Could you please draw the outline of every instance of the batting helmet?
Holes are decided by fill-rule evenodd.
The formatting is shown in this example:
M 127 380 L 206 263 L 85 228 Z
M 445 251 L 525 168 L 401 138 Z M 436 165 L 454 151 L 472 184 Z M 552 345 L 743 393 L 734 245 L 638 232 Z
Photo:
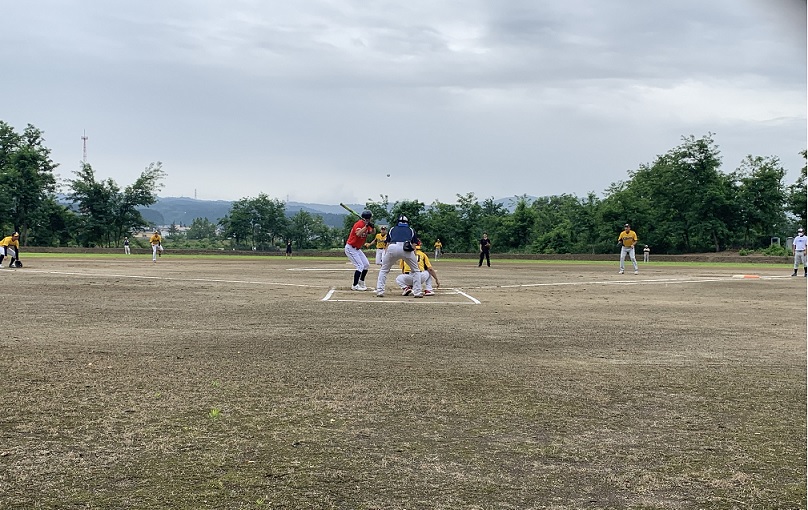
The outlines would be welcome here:
M 397 221 L 400 223 L 407 223 L 408 225 L 409 221 L 408 218 L 404 215 L 400 215 Z
M 365 210 L 361 213 L 361 217 L 366 220 L 370 220 L 371 219 L 373 215 L 371 211 L 367 210 Z

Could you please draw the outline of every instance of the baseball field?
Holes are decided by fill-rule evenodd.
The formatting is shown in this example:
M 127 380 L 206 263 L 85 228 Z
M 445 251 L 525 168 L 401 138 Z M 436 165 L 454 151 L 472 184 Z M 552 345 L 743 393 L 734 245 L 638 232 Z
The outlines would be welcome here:
M 435 261 L 441 284 L 436 295 L 421 299 L 399 296 L 391 273 L 386 298 L 350 290 L 352 270 L 346 258 L 181 256 L 168 253 L 153 264 L 150 255 L 116 256 L 26 254 L 24 269 L 0 269 L 4 293 L 0 350 L 0 509 L 250 509 L 273 508 L 370 509 L 806 509 L 806 279 L 786 265 L 641 263 L 639 275 L 617 273 L 617 262 L 492 261 L 493 267 L 478 268 L 474 259 Z M 378 270 L 373 264 L 367 285 L 373 287 Z

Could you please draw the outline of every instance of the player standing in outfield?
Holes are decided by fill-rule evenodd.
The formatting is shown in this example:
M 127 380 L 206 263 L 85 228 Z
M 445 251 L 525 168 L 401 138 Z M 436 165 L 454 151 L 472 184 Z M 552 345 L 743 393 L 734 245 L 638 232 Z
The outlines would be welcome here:
M 419 242 L 416 233 L 410 226 L 408 218 L 402 214 L 398 219 L 396 225 L 389 230 L 387 240 L 387 248 L 379 274 L 376 289 L 376 296 L 382 298 L 384 294 L 387 276 L 394 263 L 404 259 L 410 267 L 413 278 L 413 297 L 419 298 L 423 297 L 420 274 L 420 270 L 414 246 Z
M 487 233 L 483 233 L 483 235 L 479 242 L 479 248 L 480 254 L 478 267 L 481 267 L 484 259 L 486 262 L 488 267 L 490 267 L 490 256 L 491 242 L 489 238 Z
M 808 238 L 805 234 L 803 229 L 799 227 L 797 235 L 793 240 L 794 264 L 794 270 L 792 276 L 797 276 L 799 265 L 801 263 L 804 269 L 804 276 L 808 278 L 808 268 L 806 265 L 806 251 Z
M 649 263 L 650 255 L 650 247 L 647 245 L 645 245 L 643 251 L 643 261 L 647 263 L 648 261 Z
M 8 267 L 11 268 L 15 267 L 15 257 L 18 262 L 19 260 L 19 232 L 14 232 L 11 236 L 7 236 L 0 240 L 0 267 L 2 267 L 3 258 L 6 256 L 10 256 L 10 262 Z
M 345 246 L 345 253 L 353 264 L 355 268 L 351 290 L 358 291 L 363 291 L 367 290 L 365 282 L 365 278 L 369 269 L 369 262 L 366 256 L 361 249 L 366 242 L 369 235 L 373 233 L 375 229 L 372 219 L 372 211 L 366 210 L 361 213 L 361 218 L 353 225 Z
M 428 257 L 422 250 L 422 246 L 419 242 L 416 246 L 415 251 L 419 267 L 422 286 L 424 287 L 424 296 L 430 296 L 435 295 L 432 283 L 434 279 L 434 287 L 440 287 L 437 275 Z M 402 273 L 396 277 L 396 283 L 402 288 L 404 297 L 412 293 L 413 278 L 411 274 L 409 265 L 402 259 L 399 263 Z
M 155 231 L 150 238 L 150 243 L 152 247 L 153 255 L 153 262 L 156 263 L 157 261 L 157 257 L 162 255 L 163 249 L 161 242 L 162 238 L 159 231 Z
M 628 223 L 624 225 L 624 230 L 619 235 L 618 244 L 621 248 L 619 274 L 624 274 L 624 269 L 626 253 L 629 255 L 634 267 L 634 274 L 638 274 L 638 267 L 635 255 L 635 245 L 638 241 L 637 234 L 633 231 Z
M 439 237 L 437 239 L 434 244 L 434 256 L 436 260 L 437 260 L 442 253 L 442 247 L 443 245 Z
M 126 255 L 130 255 L 130 242 L 128 238 L 128 237 L 125 236 L 123 244 L 124 244 L 124 250 Z
M 383 258 L 385 249 L 387 245 L 386 239 L 387 237 L 386 226 L 380 226 L 380 232 L 376 234 L 373 241 L 365 244 L 365 247 L 369 247 L 374 241 L 376 245 L 375 262 L 376 265 L 382 265 Z
M 285 256 L 286 258 L 290 258 L 292 255 L 292 244 L 291 240 L 287 240 L 286 245 L 286 249 Z

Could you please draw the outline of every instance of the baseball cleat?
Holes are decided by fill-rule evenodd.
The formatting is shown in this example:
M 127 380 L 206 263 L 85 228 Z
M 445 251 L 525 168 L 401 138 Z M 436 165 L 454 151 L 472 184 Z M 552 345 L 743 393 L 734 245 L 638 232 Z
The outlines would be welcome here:
M 351 286 L 351 290 L 356 291 L 361 291 L 366 290 L 361 287 L 361 286 L 357 284 L 358 285 L 353 285 Z
M 382 298 L 384 297 L 384 293 L 382 292 L 377 292 L 375 297 Z
M 410 287 L 406 287 L 403 289 L 402 296 L 407 296 L 411 294 L 412 292 L 412 288 Z
M 434 296 L 435 294 L 435 292 L 431 290 L 425 290 L 424 292 L 424 296 Z
M 638 275 L 638 271 L 636 269 L 634 272 L 635 275 Z
M 624 270 L 620 270 L 619 273 L 620 274 L 624 274 Z

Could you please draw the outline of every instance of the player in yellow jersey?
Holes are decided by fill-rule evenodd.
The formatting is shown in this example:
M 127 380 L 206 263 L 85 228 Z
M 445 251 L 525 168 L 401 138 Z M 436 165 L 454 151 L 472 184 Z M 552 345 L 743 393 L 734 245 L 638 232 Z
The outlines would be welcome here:
M 437 260 L 442 253 L 442 248 L 443 244 L 439 238 L 438 237 L 434 244 L 434 258 Z
M 626 253 L 629 255 L 634 267 L 634 274 L 638 274 L 638 267 L 635 254 L 635 246 L 638 240 L 637 235 L 631 228 L 628 223 L 624 225 L 624 230 L 619 235 L 618 244 L 621 248 L 619 274 L 624 274 Z
M 163 249 L 161 242 L 162 238 L 159 231 L 155 231 L 153 235 L 150 238 L 150 243 L 152 247 L 153 255 L 153 262 L 156 263 L 157 261 L 157 257 L 162 255 Z
M 383 261 L 384 252 L 387 246 L 386 237 L 387 239 L 387 232 L 385 226 L 380 226 L 380 232 L 376 234 L 374 240 L 365 244 L 366 248 L 370 247 L 373 242 L 376 246 L 375 263 L 377 265 L 382 265 Z
M 438 277 L 428 257 L 422 250 L 422 246 L 419 240 L 415 247 L 415 253 L 417 258 L 420 271 L 421 282 L 424 289 L 424 296 L 431 296 L 435 294 L 433 288 L 433 280 L 434 282 L 434 287 L 440 287 Z M 396 277 L 396 283 L 401 287 L 403 291 L 402 295 L 408 295 L 412 293 L 413 276 L 410 273 L 410 268 L 407 263 L 402 260 L 398 263 L 403 273 Z
M 14 232 L 11 236 L 7 236 L 0 240 L 0 267 L 2 267 L 2 261 L 5 256 L 10 256 L 9 268 L 21 267 L 21 263 L 17 264 L 19 261 L 19 232 Z

